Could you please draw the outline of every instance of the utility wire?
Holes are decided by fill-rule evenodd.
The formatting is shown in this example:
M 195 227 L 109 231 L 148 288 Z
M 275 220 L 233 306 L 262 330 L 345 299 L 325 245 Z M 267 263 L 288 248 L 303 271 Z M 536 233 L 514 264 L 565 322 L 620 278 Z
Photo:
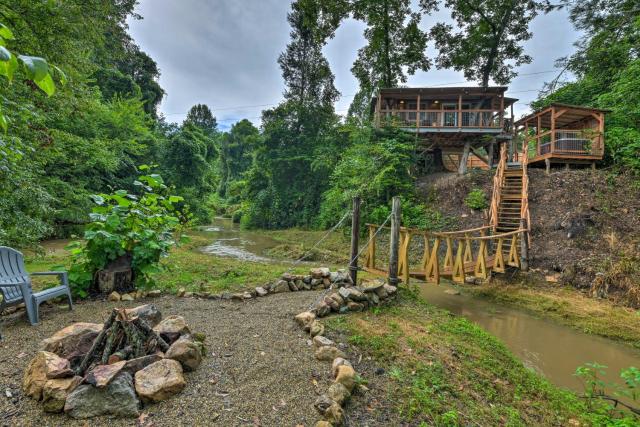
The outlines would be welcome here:
M 378 234 L 385 226 L 390 219 L 394 213 L 390 213 L 381 226 L 377 230 L 361 248 L 357 254 L 352 258 L 348 264 L 350 266 L 362 253 L 370 244 L 372 240 L 374 240 Z M 334 288 L 332 283 L 325 291 L 308 306 L 308 310 L 310 310 Z
M 236 106 L 231 106 L 216 108 L 212 109 L 214 111 L 235 110 L 239 109 L 256 108 L 272 106 L 278 105 L 280 103 L 269 103 L 267 104 L 250 105 Z M 519 74 L 516 78 L 527 76 L 537 75 L 557 72 L 557 70 L 549 70 L 547 71 L 542 71 L 529 73 Z M 456 82 L 452 82 L 435 84 L 429 87 L 438 87 L 450 85 L 455 84 L 459 84 L 468 83 L 468 81 L 460 81 Z M 187 112 L 178 112 L 174 113 L 166 113 L 165 116 L 180 115 L 187 114 Z M 354 94 L 341 95 L 340 98 L 347 98 L 355 96 L 358 93 L 352 93 Z M 526 91 L 508 92 L 511 93 L 525 92 Z M 529 91 L 538 91 L 533 89 Z

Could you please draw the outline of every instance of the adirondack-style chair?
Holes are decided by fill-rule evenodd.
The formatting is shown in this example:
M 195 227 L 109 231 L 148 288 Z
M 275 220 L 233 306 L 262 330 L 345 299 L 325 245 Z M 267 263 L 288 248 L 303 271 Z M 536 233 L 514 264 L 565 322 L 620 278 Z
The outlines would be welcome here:
M 32 289 L 30 275 L 26 270 L 24 264 L 24 259 L 22 253 L 12 248 L 0 246 L 0 292 L 3 298 L 0 304 L 0 312 L 6 307 L 17 305 L 24 302 L 30 323 L 35 326 L 39 321 L 39 307 L 42 302 L 61 296 L 67 296 L 70 311 L 73 307 L 71 293 L 68 283 L 68 279 L 67 272 L 57 271 L 31 273 L 31 276 L 56 275 L 60 278 L 61 285 L 38 292 L 34 293 Z

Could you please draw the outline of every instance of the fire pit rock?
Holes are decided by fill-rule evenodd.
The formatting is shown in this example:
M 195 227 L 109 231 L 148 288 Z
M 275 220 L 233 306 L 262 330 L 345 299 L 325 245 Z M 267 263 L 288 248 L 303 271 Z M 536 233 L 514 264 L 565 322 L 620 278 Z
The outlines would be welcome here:
M 43 350 L 54 353 L 63 358 L 71 359 L 75 356 L 81 355 L 89 351 L 94 340 L 102 329 L 102 325 L 95 323 L 76 323 L 62 329 L 49 338 L 42 341 L 42 346 Z
M 202 360 L 202 356 L 203 350 L 200 343 L 195 341 L 189 335 L 185 335 L 173 343 L 166 354 L 167 358 L 178 361 L 186 371 L 192 371 L 198 368 Z
M 48 412 L 64 412 L 75 418 L 88 418 L 104 415 L 120 417 L 134 417 L 139 415 L 141 402 L 155 402 L 166 399 L 182 391 L 186 385 L 183 371 L 192 371 L 198 368 L 205 354 L 202 334 L 192 334 L 184 318 L 180 316 L 170 316 L 164 319 L 154 305 L 145 305 L 131 309 L 114 309 L 103 325 L 88 323 L 79 323 L 66 327 L 41 343 L 44 350 L 38 352 L 26 368 L 23 381 L 24 394 L 43 403 L 44 410 Z
M 66 413 L 74 418 L 90 418 L 102 415 L 107 415 L 119 417 L 135 417 L 139 415 L 139 400 L 135 392 L 132 378 L 130 374 L 126 373 L 120 373 L 105 388 L 99 388 L 88 384 L 84 384 L 75 389 L 67 398 L 64 407 L 65 414 Z
M 177 340 L 181 336 L 190 333 L 190 330 L 186 323 L 185 319 L 181 316 L 173 315 L 174 316 L 169 316 L 163 320 L 153 328 L 155 332 L 163 338 L 166 342 L 170 344 Z
M 136 393 L 145 401 L 160 401 L 165 400 L 177 393 L 183 390 L 186 385 L 181 364 L 174 360 L 168 359 L 164 359 L 150 365 L 136 373 L 135 378 Z

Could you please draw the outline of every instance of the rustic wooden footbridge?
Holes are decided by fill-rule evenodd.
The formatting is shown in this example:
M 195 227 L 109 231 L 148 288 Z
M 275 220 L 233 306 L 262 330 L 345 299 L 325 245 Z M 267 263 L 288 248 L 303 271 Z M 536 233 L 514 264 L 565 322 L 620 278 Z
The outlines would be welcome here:
M 506 146 L 502 145 L 500 152 L 500 160 L 497 166 L 487 224 L 481 227 L 456 231 L 434 232 L 401 226 L 401 210 L 399 198 L 395 198 L 390 226 L 367 224 L 369 238 L 361 268 L 373 274 L 386 277 L 393 282 L 401 280 L 406 284 L 413 278 L 437 284 L 445 278 L 462 284 L 468 276 L 485 280 L 493 273 L 504 273 L 510 268 L 526 270 L 528 266 L 529 224 L 527 158 L 517 163 L 508 163 Z M 377 251 L 382 229 L 390 232 L 388 265 L 384 265 Z M 357 266 L 357 259 L 351 265 L 352 272 Z

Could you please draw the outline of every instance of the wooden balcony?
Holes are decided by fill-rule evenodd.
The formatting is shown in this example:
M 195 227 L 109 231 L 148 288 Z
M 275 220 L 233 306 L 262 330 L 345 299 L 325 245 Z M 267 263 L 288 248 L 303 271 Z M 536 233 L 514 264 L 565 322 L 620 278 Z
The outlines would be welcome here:
M 416 130 L 419 132 L 457 132 L 467 130 L 473 130 L 486 131 L 490 132 L 508 130 L 512 122 L 509 118 L 506 119 L 502 117 L 499 111 L 482 109 L 475 110 L 459 110 L 455 111 L 439 110 L 381 110 L 378 119 L 380 125 L 387 125 L 398 126 L 410 130 Z
M 517 133 L 522 141 L 528 160 L 530 164 L 543 161 L 547 163 L 592 163 L 603 158 L 604 152 L 604 114 L 608 111 L 564 104 L 553 104 L 549 107 L 531 114 L 519 120 L 516 124 Z
M 404 130 L 421 134 L 433 141 L 438 141 L 445 146 L 460 140 L 461 135 L 502 134 L 510 134 L 513 127 L 513 113 L 507 118 L 505 112 L 517 100 L 503 96 L 507 87 L 480 88 L 476 87 L 459 87 L 455 88 L 404 88 L 382 89 L 377 97 L 372 100 L 372 107 L 376 126 L 397 126 Z

